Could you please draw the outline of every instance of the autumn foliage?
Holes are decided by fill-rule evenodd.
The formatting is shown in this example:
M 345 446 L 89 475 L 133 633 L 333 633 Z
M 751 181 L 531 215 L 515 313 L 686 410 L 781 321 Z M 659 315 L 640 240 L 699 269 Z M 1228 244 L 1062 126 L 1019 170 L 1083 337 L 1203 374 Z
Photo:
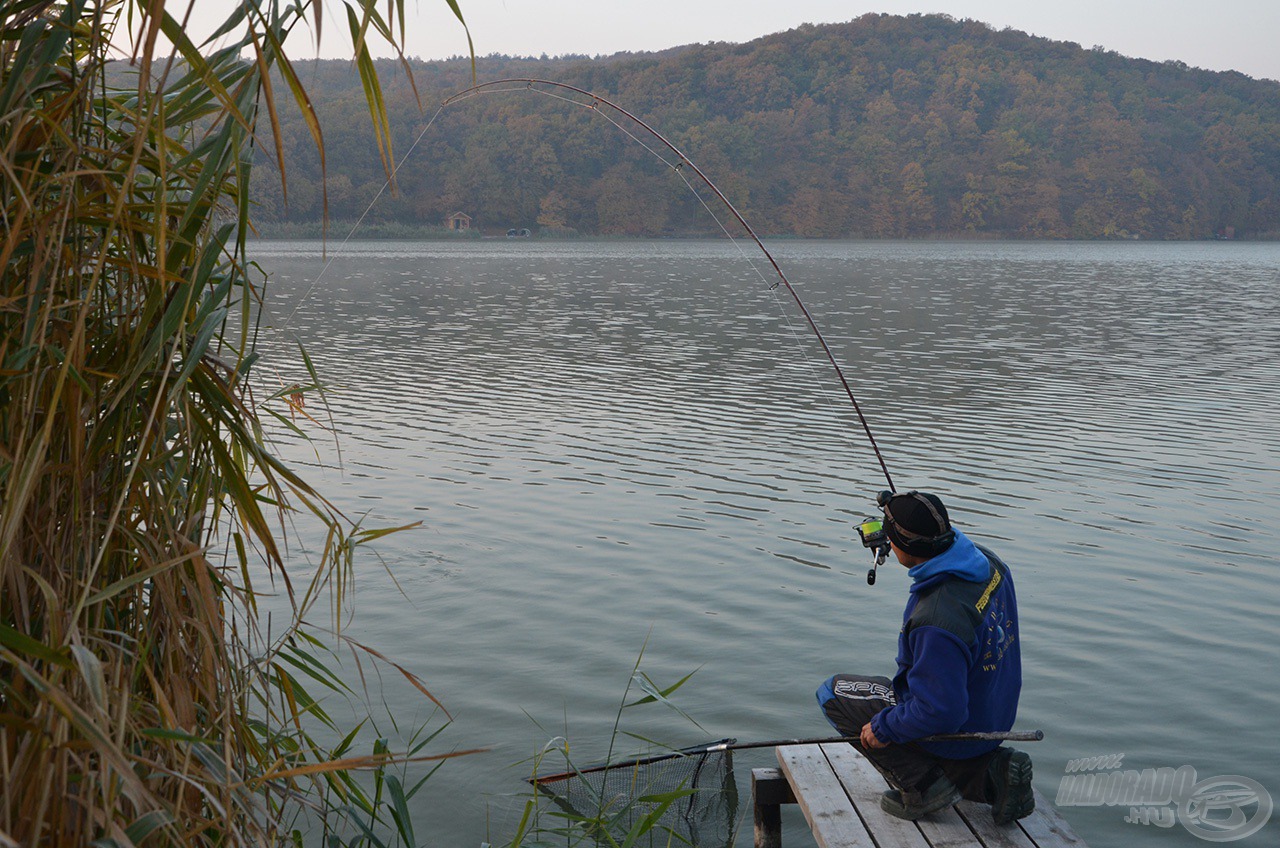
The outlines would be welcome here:
M 1154 62 L 939 16 L 867 15 L 844 25 L 808 26 L 743 44 L 693 45 L 654 54 L 529 59 L 490 56 L 479 61 L 479 80 L 529 76 L 563 81 L 611 98 L 664 132 L 718 183 L 760 232 L 813 237 L 895 237 L 965 235 L 998 237 L 1195 239 L 1223 235 L 1262 237 L 1280 232 L 1280 83 Z M 532 94 L 511 93 L 473 98 L 438 115 L 398 178 L 399 195 L 379 198 L 366 223 L 436 225 L 451 212 L 465 211 L 490 233 L 513 227 L 573 229 L 586 234 L 669 235 L 710 234 L 719 231 L 675 174 L 591 111 Z M 385 181 L 358 80 L 349 63 L 333 61 L 306 67 L 328 128 L 329 212 L 336 221 L 356 220 Z M 305 143 L 300 119 L 285 117 L 292 185 L 286 206 L 268 167 L 255 172 L 254 193 L 266 233 L 288 222 L 319 221 L 322 205 L 317 162 Z M 470 84 L 470 61 L 412 63 L 423 111 L 408 84 L 384 72 L 396 151 L 408 151 L 446 96 Z

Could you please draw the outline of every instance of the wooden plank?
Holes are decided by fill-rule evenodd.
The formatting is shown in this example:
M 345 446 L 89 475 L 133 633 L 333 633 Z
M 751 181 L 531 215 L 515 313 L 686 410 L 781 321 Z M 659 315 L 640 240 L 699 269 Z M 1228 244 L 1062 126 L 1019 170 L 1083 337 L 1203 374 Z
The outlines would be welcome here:
M 1085 843 L 1077 835 L 1062 816 L 1038 790 L 1033 790 L 1035 799 L 1035 812 L 1017 822 L 1021 828 L 1035 843 L 1040 848 L 1085 848 Z
M 892 816 L 880 808 L 880 795 L 888 787 L 883 777 L 864 756 L 847 743 L 823 744 L 822 750 L 849 799 L 879 848 L 930 848 L 916 823 Z
M 971 801 L 963 801 L 956 805 L 956 809 L 985 848 L 1037 848 L 1036 844 L 1014 823 L 997 826 L 992 817 L 990 805 Z
M 932 848 L 974 848 L 980 844 L 970 827 L 955 808 L 951 807 L 930 816 L 918 820 L 917 824 Z
M 894 822 L 916 829 L 931 848 L 974 848 L 978 843 L 970 827 L 953 807 L 937 812 L 911 823 L 891 817 L 879 810 L 881 814 Z M 858 751 L 849 748 L 860 763 L 858 767 L 876 802 L 877 811 L 879 793 L 889 786 L 878 772 Z M 874 826 L 870 830 L 879 838 L 879 828 Z
M 783 746 L 776 749 L 781 768 L 791 786 L 818 845 L 822 848 L 874 848 L 874 843 L 862 822 L 858 817 L 819 745 Z
M 879 808 L 879 796 L 887 784 L 867 759 L 847 744 L 788 746 L 776 749 L 782 771 L 794 797 L 777 800 L 781 803 L 798 801 L 820 848 L 1088 848 L 1044 795 L 1034 790 L 1036 811 L 1016 823 L 1002 826 L 995 824 L 988 805 L 966 801 L 913 822 L 893 818 Z M 780 787 L 770 783 L 766 797 L 773 802 Z M 761 770 L 766 780 L 774 770 Z M 753 793 L 756 779 L 753 771 Z

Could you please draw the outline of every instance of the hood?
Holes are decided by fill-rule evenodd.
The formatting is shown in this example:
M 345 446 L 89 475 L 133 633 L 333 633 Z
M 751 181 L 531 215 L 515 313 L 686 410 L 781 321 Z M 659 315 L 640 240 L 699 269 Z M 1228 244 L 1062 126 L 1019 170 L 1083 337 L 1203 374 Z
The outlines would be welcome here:
M 914 582 L 910 591 L 914 592 L 921 588 L 924 583 L 942 575 L 952 575 L 961 579 L 977 582 L 990 580 L 991 572 L 991 565 L 987 558 L 966 535 L 953 527 L 955 541 L 947 550 L 917 566 L 911 568 L 908 573 Z

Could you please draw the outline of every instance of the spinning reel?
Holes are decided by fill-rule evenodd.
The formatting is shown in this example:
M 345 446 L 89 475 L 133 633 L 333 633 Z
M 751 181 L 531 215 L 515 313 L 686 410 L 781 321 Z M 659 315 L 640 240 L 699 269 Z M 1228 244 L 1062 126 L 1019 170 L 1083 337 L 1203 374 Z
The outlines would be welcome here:
M 877 569 L 887 558 L 891 549 L 889 538 L 884 525 L 885 521 L 883 517 L 871 517 L 863 520 L 856 528 L 864 547 L 868 548 L 873 554 L 875 558 L 873 567 L 867 573 L 867 585 L 874 585 L 876 581 Z M 877 497 L 877 503 L 883 508 L 892 497 L 894 493 L 886 490 L 879 493 Z

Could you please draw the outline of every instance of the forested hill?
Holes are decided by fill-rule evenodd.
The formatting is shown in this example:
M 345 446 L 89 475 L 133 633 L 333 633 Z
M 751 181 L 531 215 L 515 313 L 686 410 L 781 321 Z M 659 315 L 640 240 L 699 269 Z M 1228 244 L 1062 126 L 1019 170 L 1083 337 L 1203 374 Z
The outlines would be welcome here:
M 974 234 L 1043 238 L 1143 238 L 1274 237 L 1280 234 L 1280 83 L 1142 60 L 941 16 L 869 15 L 841 25 L 806 26 L 744 44 L 693 45 L 652 54 L 532 59 L 480 58 L 479 81 L 526 76 L 562 81 L 614 100 L 663 132 L 712 178 L 760 233 L 814 237 L 891 237 Z M 686 235 L 718 233 L 717 225 L 674 173 L 597 113 L 529 92 L 481 94 L 442 111 L 410 155 L 410 148 L 444 97 L 470 84 L 469 60 L 412 64 L 423 112 L 402 71 L 388 61 L 383 71 L 397 157 L 405 158 L 397 197 L 385 195 L 371 208 L 367 227 L 440 225 L 454 211 L 469 214 L 486 234 L 513 228 L 589 234 Z M 302 67 L 325 128 L 330 219 L 353 222 L 383 184 L 384 175 L 357 74 L 348 61 L 319 61 Z M 253 183 L 264 233 L 283 232 L 321 217 L 318 158 L 300 117 L 285 114 L 289 205 L 282 204 L 278 176 L 262 150 Z

